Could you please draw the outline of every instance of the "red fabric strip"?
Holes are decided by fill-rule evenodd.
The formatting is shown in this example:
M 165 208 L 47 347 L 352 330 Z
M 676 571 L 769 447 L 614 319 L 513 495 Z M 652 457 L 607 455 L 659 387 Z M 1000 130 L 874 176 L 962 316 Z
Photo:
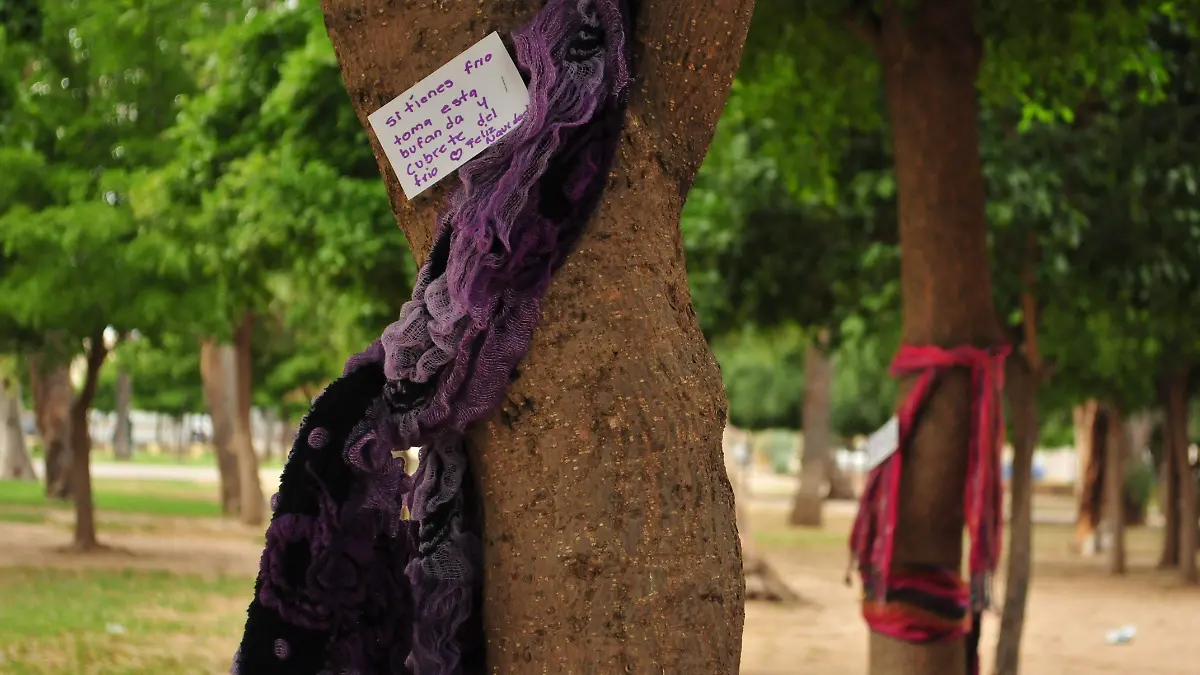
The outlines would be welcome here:
M 921 611 L 889 609 L 889 591 L 912 585 L 911 572 L 902 573 L 903 579 L 892 569 L 903 451 L 913 435 L 915 418 L 928 397 L 935 380 L 950 367 L 970 370 L 972 421 L 964 502 L 966 524 L 971 540 L 969 563 L 971 582 L 969 591 L 960 587 L 962 583 L 928 577 L 921 580 L 922 591 L 937 596 L 960 591 L 969 599 L 968 610 L 986 606 L 987 577 L 998 565 L 1001 547 L 1002 507 L 1000 455 L 1004 434 L 1000 393 L 1003 387 L 1003 363 L 1011 349 L 1005 345 L 986 350 L 967 346 L 945 350 L 934 346 L 904 346 L 899 350 L 890 369 L 894 377 L 917 373 L 917 381 L 899 408 L 899 450 L 869 474 L 851 537 L 851 550 L 858 561 L 864 587 L 864 616 L 872 630 L 903 640 L 926 641 L 960 637 L 962 630 L 947 631 L 944 622 Z

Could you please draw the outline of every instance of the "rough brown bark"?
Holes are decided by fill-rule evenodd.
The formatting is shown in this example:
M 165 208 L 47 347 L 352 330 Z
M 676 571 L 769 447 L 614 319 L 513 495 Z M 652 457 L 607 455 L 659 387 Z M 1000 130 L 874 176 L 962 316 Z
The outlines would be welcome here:
M 252 333 L 254 317 L 250 312 L 245 312 L 237 326 L 234 343 L 231 349 L 232 380 L 235 384 L 235 396 L 236 406 L 231 444 L 237 458 L 239 493 L 240 519 L 244 524 L 257 526 L 264 522 L 266 509 L 265 500 L 258 469 L 258 458 L 253 446 L 251 419 L 252 401 Z
M 222 350 L 215 340 L 204 340 L 201 344 L 200 366 L 205 403 L 211 419 L 213 432 L 211 440 L 216 458 L 220 484 L 222 511 L 227 516 L 239 515 L 240 511 L 240 486 L 238 478 L 238 461 L 232 443 L 236 403 L 236 392 L 228 371 L 224 366 Z
M 1127 571 L 1125 544 L 1124 492 L 1122 468 L 1126 457 L 1127 435 L 1123 418 L 1119 409 L 1114 405 L 1108 405 L 1109 424 L 1106 444 L 1105 467 L 1103 480 L 1105 509 L 1111 537 L 1109 555 L 1109 572 L 1114 575 L 1124 575 Z
M 1037 374 L 1023 355 L 1015 354 L 1009 358 L 1006 370 L 1006 390 L 1014 433 L 1012 470 L 1007 571 L 1000 634 L 997 645 L 995 675 L 1015 675 L 1019 672 L 1020 646 L 1024 625 L 1028 592 L 1032 571 L 1032 477 L 1033 459 L 1039 433 L 1037 398 Z
M 1164 440 L 1169 436 L 1167 447 L 1173 456 L 1175 465 L 1188 468 L 1184 473 L 1177 492 L 1179 521 L 1175 524 L 1178 534 L 1178 561 L 1181 582 L 1194 585 L 1198 581 L 1196 524 L 1197 520 L 1197 504 L 1196 485 L 1188 460 L 1188 385 L 1189 367 L 1183 366 L 1166 381 L 1166 414 Z
M 36 355 L 30 359 L 30 372 L 36 425 L 44 447 L 46 494 L 50 499 L 67 500 L 71 497 L 70 467 L 72 463 L 71 442 L 71 408 L 75 393 L 70 380 L 69 365 L 66 359 L 55 355 Z
M 101 330 L 96 331 L 90 338 L 86 356 L 86 373 L 84 385 L 71 407 L 71 450 L 72 454 L 71 477 L 71 492 L 75 509 L 73 548 L 80 551 L 90 551 L 98 548 L 90 471 L 90 454 L 92 443 L 88 418 L 88 413 L 95 396 L 100 372 L 108 353 Z
M 828 331 L 823 330 L 815 343 L 811 343 L 807 346 L 805 365 L 805 386 L 802 415 L 803 435 L 801 463 L 798 489 L 794 499 L 789 521 L 792 525 L 818 527 L 822 526 L 823 489 L 832 475 L 831 467 L 834 463 L 832 452 L 830 427 L 831 393 L 833 374 L 832 360 L 825 352 L 828 348 Z
M 130 375 L 125 369 L 121 369 L 117 375 L 115 396 L 116 420 L 116 429 L 113 441 L 113 450 L 114 458 L 120 460 L 131 460 L 133 453 L 130 422 L 130 411 L 132 391 L 132 385 Z
M 0 479 L 37 480 L 37 474 L 29 454 L 21 421 L 21 393 L 19 380 L 15 377 L 5 377 L 0 380 Z
M 948 347 L 962 345 L 991 346 L 1001 338 L 993 304 L 986 237 L 984 187 L 979 149 L 976 83 L 983 45 L 975 29 L 973 0 L 926 0 L 914 3 L 885 3 L 881 27 L 874 40 L 884 73 L 898 188 L 899 240 L 904 252 L 901 262 L 904 343 Z M 935 388 L 903 458 L 894 564 L 925 564 L 960 569 L 964 522 L 963 497 L 971 422 L 969 376 L 961 371 L 946 374 Z M 875 675 L 960 675 L 966 670 L 964 641 L 933 644 L 908 644 L 872 632 L 870 640 L 870 672 Z M 903 396 L 912 384 L 908 377 L 901 387 Z
M 578 247 L 551 284 L 531 350 L 500 414 L 470 434 L 470 450 L 484 506 L 485 624 L 490 673 L 737 673 L 740 656 L 744 592 L 732 493 L 723 466 L 720 441 L 726 409 L 718 370 L 691 311 L 678 219 L 685 194 L 706 151 L 738 63 L 753 0 L 716 0 L 701 6 L 681 0 L 643 0 L 636 20 L 634 84 L 619 155 L 603 201 Z M 360 119 L 493 30 L 506 33 L 530 17 L 543 4 L 537 0 L 496 0 L 485 3 L 397 3 L 386 0 L 323 0 L 326 23 Z M 433 234 L 435 198 L 408 204 L 376 139 L 371 138 L 396 214 L 418 259 L 425 256 Z

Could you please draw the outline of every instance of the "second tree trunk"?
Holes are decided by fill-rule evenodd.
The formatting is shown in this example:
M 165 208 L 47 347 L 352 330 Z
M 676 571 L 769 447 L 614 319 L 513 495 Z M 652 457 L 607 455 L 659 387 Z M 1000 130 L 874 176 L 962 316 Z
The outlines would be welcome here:
M 902 339 L 906 345 L 993 346 L 1000 338 L 992 296 L 985 215 L 985 195 L 979 147 L 976 83 L 983 47 L 975 28 L 973 0 L 926 0 L 915 4 L 893 3 L 885 6 L 878 47 L 886 88 L 897 179 L 903 313 Z M 963 370 L 943 374 L 930 396 L 908 446 L 904 448 L 893 565 L 928 565 L 959 570 L 962 563 L 964 519 L 963 499 L 972 422 L 969 377 Z M 871 675 L 961 675 L 967 670 L 964 640 L 915 645 L 872 632 L 869 658 Z M 911 377 L 901 382 L 901 396 L 911 387 Z

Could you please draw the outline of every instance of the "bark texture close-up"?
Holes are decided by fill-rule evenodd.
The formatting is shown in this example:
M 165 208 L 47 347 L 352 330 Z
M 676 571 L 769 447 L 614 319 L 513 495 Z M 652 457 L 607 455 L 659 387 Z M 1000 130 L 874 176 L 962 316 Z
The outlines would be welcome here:
M 753 0 L 718 0 L 701 6 L 682 0 L 649 0 L 639 3 L 631 47 L 633 84 L 619 151 L 603 200 L 576 250 L 550 285 L 530 352 L 500 411 L 470 434 L 470 453 L 483 502 L 484 616 L 490 673 L 738 673 L 744 590 L 732 491 L 723 466 L 721 439 L 727 411 L 718 369 L 697 325 L 685 275 L 679 217 L 685 195 L 704 156 L 729 89 L 752 12 Z M 541 8 L 538 0 L 497 0 L 486 3 L 396 3 L 385 0 L 325 0 L 322 6 L 347 89 L 365 127 L 366 116 L 494 30 L 506 35 Z M 398 219 L 419 261 L 429 252 L 437 206 L 453 178 L 409 204 L 376 138 L 370 138 Z

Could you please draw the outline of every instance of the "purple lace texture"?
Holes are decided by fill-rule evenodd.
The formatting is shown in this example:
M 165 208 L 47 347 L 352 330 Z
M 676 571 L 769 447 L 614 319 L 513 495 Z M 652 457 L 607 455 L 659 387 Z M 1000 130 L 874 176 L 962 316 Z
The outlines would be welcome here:
M 466 427 L 496 410 L 530 347 L 542 297 L 598 204 L 618 141 L 629 78 L 627 64 L 628 8 L 623 0 L 549 0 L 537 16 L 512 36 L 531 99 L 523 123 L 459 171 L 460 182 L 438 219 L 435 244 L 400 315 L 368 349 L 349 358 L 343 376 L 318 397 L 301 426 L 282 477 L 243 640 L 231 672 L 244 674 L 355 674 L 471 675 L 485 673 L 480 605 L 482 579 L 479 504 L 473 494 L 463 437 Z M 418 470 L 411 476 L 395 450 L 420 446 Z

